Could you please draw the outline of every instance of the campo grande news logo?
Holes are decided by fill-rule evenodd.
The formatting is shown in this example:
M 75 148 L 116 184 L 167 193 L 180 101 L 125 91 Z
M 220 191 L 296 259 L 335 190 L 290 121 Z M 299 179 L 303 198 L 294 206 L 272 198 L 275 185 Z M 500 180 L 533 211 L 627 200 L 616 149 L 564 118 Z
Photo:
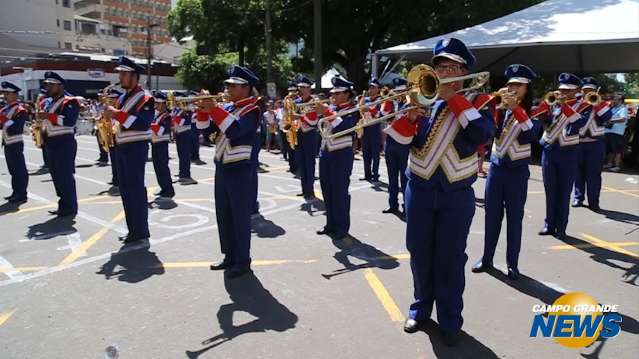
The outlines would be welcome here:
M 571 292 L 561 296 L 551 305 L 542 304 L 534 305 L 532 309 L 535 314 L 531 325 L 530 337 L 536 337 L 541 333 L 542 337 L 552 338 L 561 345 L 572 348 L 579 348 L 588 346 L 598 339 L 599 335 L 603 338 L 612 338 L 619 334 L 622 318 L 618 311 L 618 305 L 600 304 L 587 294 L 579 292 Z

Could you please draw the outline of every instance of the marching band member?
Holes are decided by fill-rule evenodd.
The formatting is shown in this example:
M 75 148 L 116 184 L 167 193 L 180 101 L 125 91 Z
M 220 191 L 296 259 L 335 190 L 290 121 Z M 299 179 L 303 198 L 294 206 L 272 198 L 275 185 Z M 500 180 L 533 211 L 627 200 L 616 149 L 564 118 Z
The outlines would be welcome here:
M 591 93 L 598 91 L 598 85 L 596 80 L 591 77 L 584 77 L 581 90 L 582 96 L 581 102 L 577 110 L 586 119 L 586 123 L 579 131 L 579 144 L 577 147 L 577 164 L 574 188 L 574 200 L 572 204 L 573 208 L 582 206 L 587 194 L 588 200 L 588 206 L 592 211 L 600 211 L 599 201 L 601 186 L 601 175 L 605 159 L 605 142 L 604 144 L 605 125 L 612 116 L 612 112 L 606 101 L 600 101 L 596 104 L 590 104 L 586 101 Z
M 437 316 L 444 343 L 449 346 L 455 345 L 459 340 L 462 324 L 463 293 L 465 284 L 464 269 L 467 258 L 465 251 L 467 238 L 475 209 L 475 198 L 472 186 L 477 177 L 477 146 L 492 136 L 494 131 L 493 116 L 488 107 L 491 97 L 483 94 L 470 93 L 462 94 L 463 80 L 440 85 L 438 91 L 439 100 L 435 103 L 431 118 L 424 117 L 424 109 L 411 110 L 408 114 L 392 124 L 393 131 L 387 133 L 399 142 L 412 144 L 406 192 L 407 247 L 411 256 L 411 266 L 415 289 L 415 301 L 410 307 L 408 318 L 404 325 L 404 332 L 413 333 L 431 316 L 434 302 L 437 308 Z M 433 66 L 438 76 L 443 79 L 465 75 L 475 62 L 474 56 L 460 40 L 451 38 L 438 41 L 434 48 Z
M 381 123 L 380 123 L 363 128 L 362 143 L 362 152 L 364 164 L 364 178 L 360 179 L 361 180 L 377 182 L 379 179 L 379 165 L 381 146 Z M 364 100 L 365 103 L 370 103 L 378 100 L 379 98 L 381 85 L 376 78 L 372 78 L 369 82 L 367 96 Z M 378 117 L 381 105 L 378 105 L 368 111 L 373 119 Z
M 78 209 L 76 186 L 74 177 L 75 169 L 75 158 L 77 151 L 77 143 L 74 136 L 75 127 L 79 114 L 79 104 L 75 97 L 66 95 L 64 89 L 65 81 L 59 74 L 50 71 L 45 73 L 44 78 L 48 98 L 45 103 L 45 112 L 39 113 L 40 119 L 44 120 L 47 136 L 45 143 L 49 166 L 56 193 L 60 197 L 57 210 L 48 212 L 59 217 L 68 216 L 76 216 Z
M 191 162 L 192 143 L 191 118 L 192 120 L 191 112 L 186 108 L 182 108 L 179 106 L 175 106 L 177 107 L 173 110 L 172 119 L 175 132 L 175 137 L 179 163 L 178 183 L 185 185 L 198 184 L 191 176 L 190 168 Z
M 120 85 L 126 92 L 118 100 L 115 108 L 111 106 L 106 109 L 105 114 L 106 118 L 118 121 L 115 139 L 116 162 L 121 196 L 125 213 L 126 221 L 129 233 L 125 236 L 119 238 L 125 242 L 129 243 L 149 238 L 148 217 L 148 199 L 144 180 L 145 172 L 145 166 L 148 156 L 148 144 L 151 137 L 150 125 L 153 120 L 154 112 L 154 101 L 152 96 L 147 95 L 145 91 L 139 84 L 139 78 L 144 68 L 123 55 L 119 60 L 119 64 L 115 69 L 119 74 Z
M 354 158 L 353 145 L 353 134 L 349 134 L 333 139 L 323 139 L 321 144 L 320 159 L 320 183 L 326 209 L 327 222 L 323 229 L 316 231 L 318 235 L 330 235 L 338 239 L 345 239 L 348 235 L 350 224 L 350 196 L 348 191 Z M 329 107 L 318 104 L 316 110 L 320 117 L 329 116 L 335 113 L 353 108 L 353 83 L 335 75 L 331 80 L 333 87 L 330 91 L 333 104 Z M 353 113 L 336 118 L 330 122 L 330 133 L 335 133 L 355 126 L 359 119 L 359 112 Z
M 212 121 L 218 132 L 215 159 L 216 168 L 215 175 L 215 206 L 221 250 L 225 259 L 210 266 L 210 270 L 227 270 L 226 275 L 230 278 L 238 277 L 251 272 L 250 241 L 250 223 L 251 211 L 254 204 L 250 188 L 255 168 L 251 161 L 252 148 L 255 142 L 261 115 L 257 103 L 258 99 L 252 95 L 259 78 L 248 67 L 232 66 L 228 71 L 228 78 L 225 82 L 231 102 L 221 108 L 212 100 L 203 100 L 200 105 L 202 110 L 197 113 L 198 128 L 202 129 L 210 126 Z
M 299 174 L 301 183 L 302 191 L 298 196 L 304 196 L 305 199 L 311 199 L 315 198 L 314 190 L 315 172 L 315 160 L 318 143 L 317 130 L 318 117 L 314 109 L 296 117 L 300 124 L 300 128 L 298 132 L 298 145 L 296 149 L 296 153 L 298 157 Z M 311 87 L 313 83 L 310 79 L 301 74 L 297 74 L 295 80 L 299 95 L 295 100 L 296 103 L 304 103 L 315 100 L 311 94 Z
M 112 187 L 109 192 L 114 195 L 119 192 L 119 185 L 117 165 L 117 153 L 115 148 L 111 148 L 109 152 L 109 156 L 111 164 L 112 178 L 110 183 Z M 107 94 L 107 100 L 110 105 L 113 106 L 116 104 L 119 97 L 122 96 L 122 92 L 114 88 L 109 88 Z M 102 109 L 106 111 L 106 108 Z
M 580 105 L 574 97 L 582 83 L 581 79 L 574 74 L 562 73 L 558 77 L 559 84 L 558 91 L 554 93 L 557 99 L 557 104 L 549 105 L 547 101 L 542 102 L 539 107 L 535 109 L 531 117 L 540 119 L 544 127 L 544 133 L 540 142 L 542 146 L 542 171 L 544 183 L 546 202 L 546 216 L 543 228 L 539 231 L 539 235 L 553 235 L 560 239 L 565 238 L 568 221 L 570 198 L 575 176 L 577 160 L 577 146 L 579 142 L 579 130 L 585 123 L 585 118 L 574 110 Z
M 191 135 L 192 133 L 191 140 L 191 151 L 190 160 L 192 164 L 199 165 L 205 165 L 207 162 L 202 161 L 200 157 L 200 132 L 197 128 L 196 111 L 191 111 Z M 193 96 L 197 96 L 200 94 L 196 91 L 192 91 L 190 95 Z
M 283 120 L 285 108 L 283 107 L 279 109 L 278 120 L 280 129 L 280 133 L 282 149 L 282 154 L 284 159 L 288 161 L 289 167 L 289 173 L 297 174 L 298 169 L 296 156 L 295 149 L 291 148 L 291 147 L 287 139 L 287 134 L 290 129 L 285 128 L 286 124 Z M 288 88 L 288 96 L 296 96 L 298 92 L 295 80 L 290 80 Z
M 169 164 L 169 156 L 168 145 L 170 140 L 169 136 L 171 129 L 171 116 L 166 103 L 167 96 L 158 90 L 154 95 L 155 111 L 155 117 L 150 126 L 152 131 L 151 146 L 153 165 L 157 181 L 160 187 L 160 191 L 156 194 L 161 199 L 171 199 L 175 194 L 171 179 Z
M 2 132 L 2 144 L 4 148 L 4 154 L 11 179 L 12 194 L 4 198 L 11 203 L 21 204 L 27 202 L 27 189 L 29 176 L 27 170 L 24 155 L 23 130 L 28 117 L 28 111 L 18 103 L 18 93 L 22 90 L 18 87 L 10 82 L 2 82 L 0 85 L 0 94 L 4 95 L 6 105 L 0 109 L 0 129 Z
M 528 180 L 530 176 L 529 167 L 531 152 L 531 143 L 536 137 L 536 127 L 528 116 L 532 103 L 533 95 L 529 83 L 538 77 L 530 68 L 524 65 L 516 64 L 506 68 L 507 88 L 501 93 L 502 107 L 496 114 L 496 132 L 490 159 L 491 164 L 486 183 L 485 196 L 485 228 L 483 257 L 471 268 L 474 273 L 484 272 L 493 268 L 493 260 L 505 210 L 507 221 L 507 274 L 510 279 L 515 280 L 519 279 L 518 258 L 521 245 L 522 223 L 527 195 Z
M 42 150 L 43 163 L 36 173 L 39 174 L 45 174 L 50 172 L 50 167 L 48 162 L 49 158 L 46 152 L 46 137 L 47 139 L 46 131 L 42 131 L 42 142 L 43 142 L 41 150 Z M 35 107 L 44 108 L 46 103 L 51 99 L 47 97 L 47 92 L 46 88 L 40 88 L 38 96 L 35 101 L 34 105 Z M 32 110 L 35 111 L 35 108 Z
M 398 196 L 401 190 L 404 203 L 406 203 L 405 191 L 407 182 L 406 172 L 411 144 L 408 139 L 397 136 L 392 136 L 388 133 L 395 131 L 392 125 L 385 128 L 383 132 L 387 135 L 385 142 L 385 160 L 389 181 L 388 189 L 389 199 L 389 207 L 381 211 L 384 213 L 390 213 L 397 214 L 399 210 L 399 205 Z M 406 105 L 405 97 L 395 102 L 387 101 L 382 104 L 381 111 L 381 115 L 386 115 L 398 110 L 403 109 Z M 404 77 L 397 77 L 393 79 L 394 91 L 399 92 L 406 91 L 407 81 Z M 403 212 L 405 215 L 405 207 Z

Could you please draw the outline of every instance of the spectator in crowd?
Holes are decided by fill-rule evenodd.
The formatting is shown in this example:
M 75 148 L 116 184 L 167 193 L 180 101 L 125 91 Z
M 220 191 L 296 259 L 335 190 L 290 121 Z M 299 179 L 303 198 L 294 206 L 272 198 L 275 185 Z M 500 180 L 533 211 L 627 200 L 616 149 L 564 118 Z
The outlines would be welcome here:
M 277 134 L 277 127 L 278 123 L 276 117 L 273 101 L 268 101 L 267 108 L 263 115 L 263 120 L 266 131 L 266 148 L 267 152 L 270 152 L 273 141 Z
M 603 168 L 616 172 L 620 170 L 625 145 L 624 140 L 624 135 L 628 119 L 628 112 L 624 102 L 626 98 L 622 95 L 618 94 L 614 96 L 613 101 L 612 118 L 606 127 L 605 134 L 607 157 L 607 163 Z

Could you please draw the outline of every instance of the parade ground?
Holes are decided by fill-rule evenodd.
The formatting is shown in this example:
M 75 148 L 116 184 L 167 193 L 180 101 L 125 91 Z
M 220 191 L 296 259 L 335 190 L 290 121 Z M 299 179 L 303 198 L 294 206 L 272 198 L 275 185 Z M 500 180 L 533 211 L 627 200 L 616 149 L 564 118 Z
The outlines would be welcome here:
M 435 320 L 413 335 L 402 332 L 402 325 L 414 295 L 409 256 L 405 244 L 405 224 L 399 216 L 381 213 L 387 206 L 387 171 L 381 158 L 381 183 L 363 182 L 363 162 L 357 154 L 351 179 L 351 240 L 339 241 L 314 233 L 326 223 L 318 180 L 315 187 L 318 200 L 307 202 L 297 195 L 301 186 L 279 154 L 261 151 L 259 178 L 260 215 L 252 218 L 252 275 L 226 280 L 222 272 L 209 271 L 210 262 L 221 259 L 213 198 L 214 179 L 213 148 L 201 147 L 201 156 L 207 165 L 192 165 L 192 176 L 200 183 L 186 186 L 175 184 L 175 201 L 149 203 L 150 241 L 124 245 L 117 239 L 127 231 L 120 197 L 110 190 L 111 168 L 94 165 L 99 153 L 95 137 L 77 136 L 76 179 L 80 213 L 73 219 L 56 219 L 46 211 L 55 209 L 57 199 L 50 175 L 36 173 L 42 162 L 42 154 L 25 135 L 25 155 L 29 172 L 29 201 L 17 208 L 11 204 L 0 205 L 0 359 L 103 358 L 107 346 L 117 345 L 120 358 L 350 358 L 636 358 L 639 350 L 639 174 L 604 172 L 600 214 L 585 208 L 571 208 L 567 239 L 537 236 L 545 215 L 544 191 L 540 166 L 531 166 L 519 268 L 523 276 L 515 282 L 505 276 L 505 223 L 495 259 L 497 271 L 474 275 L 469 269 L 483 252 L 484 215 L 483 204 L 485 179 L 475 182 L 476 211 L 468 240 L 463 336 L 456 348 L 443 345 Z M 603 304 L 617 304 L 622 318 L 620 335 L 580 349 L 563 347 L 549 338 L 530 336 L 535 304 L 551 304 L 565 292 L 584 292 Z M 0 162 L 0 195 L 10 195 L 11 181 L 4 158 Z M 146 163 L 146 181 L 150 202 L 158 188 L 151 162 Z M 177 173 L 177 154 L 173 143 L 170 147 L 172 175 Z

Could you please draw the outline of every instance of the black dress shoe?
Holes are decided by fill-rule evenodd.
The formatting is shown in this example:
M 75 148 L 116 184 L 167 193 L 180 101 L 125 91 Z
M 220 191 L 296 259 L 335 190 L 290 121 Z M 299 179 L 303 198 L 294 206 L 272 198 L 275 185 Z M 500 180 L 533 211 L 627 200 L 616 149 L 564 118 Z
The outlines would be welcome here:
M 411 334 L 416 332 L 420 329 L 420 325 L 416 320 L 409 318 L 407 320 L 406 318 L 403 328 L 404 332 Z
M 239 267 L 233 267 L 229 269 L 229 270 L 225 272 L 225 276 L 230 279 L 240 277 L 250 273 L 252 273 L 252 271 L 249 266 L 243 266 Z
M 566 232 L 564 231 L 557 231 L 553 236 L 557 238 L 557 239 L 564 240 L 567 236 Z
M 328 235 L 333 234 L 333 231 L 329 230 L 325 228 L 322 229 L 315 232 L 317 233 L 315 234 L 320 235 Z
M 359 178 L 359 181 L 368 181 L 372 180 L 368 177 L 363 177 L 365 178 Z
M 542 236 L 553 235 L 555 234 L 555 231 L 548 228 L 549 227 L 544 227 L 537 233 Z
M 58 213 L 58 210 L 50 210 L 47 212 L 51 215 L 56 215 L 57 217 Z
M 12 194 L 9 196 L 4 197 L 4 200 L 9 200 L 9 201 L 15 196 Z
M 484 262 L 480 259 L 471 269 L 473 273 L 479 273 L 486 272 L 493 269 L 494 268 L 492 263 L 488 262 Z
M 303 193 L 297 193 L 296 196 L 302 197 L 306 195 L 302 192 Z
M 520 276 L 520 274 L 517 268 L 515 267 L 508 267 L 508 271 L 507 275 L 509 279 L 514 280 L 518 280 Z
M 214 263 L 210 265 L 210 270 L 216 271 L 220 270 L 224 270 L 233 266 L 233 264 L 232 262 L 225 259 L 226 260 L 224 260 L 217 262 Z
M 396 207 L 390 207 L 385 209 L 381 212 L 385 214 L 392 213 L 396 213 L 398 212 L 398 208 Z
M 591 211 L 597 212 L 597 213 L 601 211 L 601 207 L 598 205 L 590 205 L 588 206 Z
M 452 347 L 457 345 L 461 337 L 459 331 L 446 331 L 442 330 L 441 335 L 442 333 L 442 339 L 445 345 L 449 347 Z
M 13 197 L 8 200 L 9 203 L 20 204 L 28 202 L 26 197 L 21 198 Z
M 148 236 L 128 236 L 122 241 L 126 244 L 137 242 L 146 239 L 148 239 Z
M 583 205 L 583 201 L 579 200 L 575 200 L 573 201 L 571 206 L 574 207 L 582 207 Z

